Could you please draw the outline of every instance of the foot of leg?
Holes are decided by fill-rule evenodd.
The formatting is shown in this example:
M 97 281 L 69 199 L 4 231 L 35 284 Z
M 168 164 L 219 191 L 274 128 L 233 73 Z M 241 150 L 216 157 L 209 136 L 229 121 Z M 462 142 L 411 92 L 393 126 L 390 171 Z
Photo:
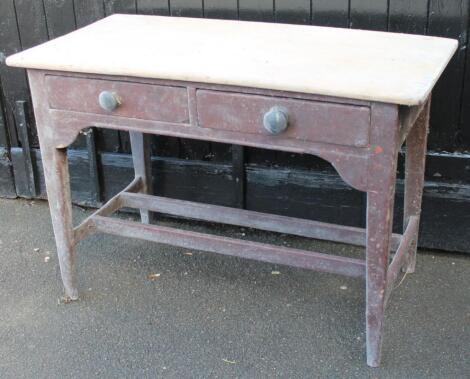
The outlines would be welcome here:
M 393 209 L 394 191 L 389 189 L 381 193 L 376 192 L 368 193 L 367 228 L 366 265 L 366 329 L 367 351 L 367 364 L 372 367 L 378 367 L 380 363 L 382 341 L 383 323 L 385 308 L 385 300 L 386 282 L 389 254 L 391 229 L 393 217 Z
M 66 149 L 56 149 L 43 144 L 42 149 L 42 160 L 44 169 L 47 192 L 53 228 L 54 232 L 61 275 L 65 291 L 65 296 L 71 300 L 78 300 L 78 293 L 75 269 L 75 253 L 72 218 L 72 210 L 70 190 L 70 184 Z

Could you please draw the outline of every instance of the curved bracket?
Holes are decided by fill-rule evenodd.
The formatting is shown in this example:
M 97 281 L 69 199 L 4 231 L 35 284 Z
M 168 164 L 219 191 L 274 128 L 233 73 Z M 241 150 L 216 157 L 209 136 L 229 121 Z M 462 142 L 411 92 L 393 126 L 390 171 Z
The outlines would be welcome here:
M 345 183 L 357 190 L 366 192 L 368 189 L 368 179 L 367 181 L 368 165 L 369 152 L 367 149 L 361 153 L 354 152 L 354 151 L 347 147 L 338 146 L 333 149 L 322 149 L 308 152 L 311 154 L 319 157 L 329 162 L 334 168 Z
M 75 119 L 72 117 L 67 117 L 60 120 L 60 126 L 55 127 L 46 129 L 44 137 L 47 139 L 47 143 L 57 148 L 65 148 L 72 144 L 76 140 L 78 136 L 81 131 L 90 127 L 92 125 L 88 125 L 79 120 Z M 50 122 L 55 123 L 54 117 L 51 117 Z
M 368 152 L 357 153 L 349 147 L 335 146 L 335 149 L 322 147 L 309 149 L 308 153 L 319 157 L 329 162 L 339 174 L 343 181 L 355 189 L 361 191 L 367 191 Z M 58 148 L 65 148 L 74 142 L 81 130 L 90 127 L 89 122 L 87 122 L 81 117 L 63 112 L 55 115 L 53 110 L 49 116 L 49 122 L 56 125 L 55 127 L 46 129 L 52 133 L 46 136 L 48 143 Z M 119 130 L 147 132 L 138 126 L 134 127 L 120 125 Z

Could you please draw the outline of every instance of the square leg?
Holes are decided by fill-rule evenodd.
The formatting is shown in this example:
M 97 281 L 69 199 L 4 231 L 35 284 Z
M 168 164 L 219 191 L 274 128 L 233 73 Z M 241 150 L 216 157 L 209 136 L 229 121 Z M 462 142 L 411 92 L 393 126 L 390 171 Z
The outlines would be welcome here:
M 75 247 L 72 217 L 72 210 L 70 184 L 68 165 L 67 152 L 65 148 L 59 149 L 43 143 L 41 151 L 44 170 L 47 193 L 55 239 L 62 280 L 65 291 L 65 301 L 78 300 L 78 295 L 77 282 L 75 268 Z
M 405 185 L 403 230 L 405 231 L 411 216 L 415 216 L 419 218 L 421 211 L 422 198 L 424 182 L 425 164 L 427 145 L 427 138 L 429 123 L 430 102 L 429 99 L 407 137 L 405 164 Z M 408 253 L 408 258 L 406 266 L 404 269 L 407 273 L 413 273 L 415 269 L 418 237 L 418 231 L 417 229 L 411 247 Z
M 382 342 L 383 322 L 385 310 L 385 298 L 387 282 L 387 274 L 393 219 L 393 211 L 395 188 L 394 182 L 388 190 L 381 192 L 368 192 L 367 197 L 367 234 L 366 257 L 366 331 L 367 353 L 367 364 L 372 367 L 378 367 L 380 363 Z
M 130 136 L 132 155 L 135 174 L 136 177 L 140 177 L 142 181 L 142 192 L 148 194 L 152 194 L 152 187 L 151 160 L 150 141 L 143 133 L 130 131 Z M 149 211 L 144 209 L 140 210 L 142 224 L 149 224 L 151 221 L 151 215 Z
M 378 367 L 380 363 L 382 342 L 383 324 L 386 300 L 387 277 L 393 221 L 393 212 L 395 193 L 397 159 L 400 142 L 399 131 L 400 126 L 398 109 L 390 105 L 382 104 L 374 104 L 372 108 L 372 126 L 371 143 L 372 151 L 368 161 L 367 217 L 366 234 L 366 330 L 367 364 L 372 367 Z

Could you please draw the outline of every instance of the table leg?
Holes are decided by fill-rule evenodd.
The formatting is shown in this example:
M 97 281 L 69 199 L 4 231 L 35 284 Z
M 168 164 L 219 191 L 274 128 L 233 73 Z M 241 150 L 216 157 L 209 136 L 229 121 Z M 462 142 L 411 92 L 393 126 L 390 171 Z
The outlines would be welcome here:
M 427 138 L 429 123 L 430 100 L 423 109 L 415 124 L 410 131 L 407 137 L 406 144 L 405 173 L 404 217 L 404 230 L 406 230 L 410 217 L 415 216 L 419 217 L 421 212 L 422 197 L 424 181 L 425 164 L 427 143 Z M 407 273 L 413 273 L 415 269 L 418 234 L 417 230 L 410 249 L 408 253 L 408 261 L 405 269 Z
M 42 162 L 44 169 L 46 186 L 48 199 L 52 221 L 62 279 L 65 291 L 65 301 L 78 300 L 77 283 L 75 269 L 75 246 L 73 232 L 72 209 L 67 153 L 66 148 L 58 149 L 47 143 L 43 143 L 41 147 L 42 158 Z
M 368 164 L 367 214 L 366 237 L 366 327 L 367 365 L 374 367 L 378 367 L 380 363 L 385 302 L 386 283 L 393 221 L 393 212 L 395 193 L 397 160 L 400 141 L 399 136 L 399 116 L 397 108 L 387 104 L 374 104 L 372 108 L 372 126 L 371 139 L 372 149 Z
M 377 367 L 380 362 L 382 339 L 383 322 L 385 307 L 385 298 L 386 282 L 393 218 L 394 192 L 394 184 L 384 192 L 369 192 L 367 196 L 367 235 L 366 258 L 366 329 L 367 351 L 367 364 L 373 367 Z
M 151 194 L 152 175 L 150 143 L 149 139 L 145 137 L 144 133 L 130 131 L 130 138 L 134 169 L 136 177 L 141 177 L 142 181 L 142 193 Z M 142 208 L 140 211 L 142 223 L 149 224 L 150 222 L 150 212 Z

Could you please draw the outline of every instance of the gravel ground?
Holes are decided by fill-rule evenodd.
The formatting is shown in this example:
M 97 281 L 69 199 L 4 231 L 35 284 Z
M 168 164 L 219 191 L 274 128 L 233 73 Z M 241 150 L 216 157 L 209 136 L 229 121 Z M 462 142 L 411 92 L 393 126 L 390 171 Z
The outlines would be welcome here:
M 81 242 L 77 250 L 81 301 L 64 305 L 57 302 L 62 290 L 47 203 L 42 201 L 0 200 L 0 378 L 157 378 L 399 378 L 470 378 L 470 255 L 423 251 L 418 256 L 417 273 L 408 276 L 393 294 L 387 310 L 382 368 L 372 370 L 365 365 L 364 301 L 365 291 L 363 280 L 291 268 L 111 236 L 96 235 Z M 361 250 L 340 245 L 226 227 L 207 225 L 197 225 L 196 229 L 210 229 L 216 233 L 356 256 L 362 254 Z M 74 207 L 77 222 L 90 212 Z M 188 223 L 166 220 L 165 223 L 188 227 Z

